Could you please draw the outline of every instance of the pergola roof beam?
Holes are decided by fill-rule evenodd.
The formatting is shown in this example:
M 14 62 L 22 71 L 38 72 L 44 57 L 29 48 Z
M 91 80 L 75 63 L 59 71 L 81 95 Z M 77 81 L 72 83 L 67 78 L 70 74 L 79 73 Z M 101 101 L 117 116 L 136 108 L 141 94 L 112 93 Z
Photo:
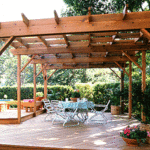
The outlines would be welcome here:
M 69 45 L 66 35 L 63 35 L 64 40 L 68 48 Z
M 118 45 L 117 47 L 113 45 L 102 46 L 92 47 L 93 48 L 89 47 L 83 47 L 77 48 L 79 47 L 69 48 L 71 49 L 67 48 L 54 48 L 50 47 L 46 48 L 45 47 L 41 48 L 41 47 L 37 49 L 38 48 L 28 48 L 28 50 L 21 48 L 16 49 L 12 49 L 9 51 L 13 53 L 13 55 L 19 55 L 17 54 L 26 55 L 32 54 L 30 55 L 37 54 L 47 54 L 64 53 L 83 53 L 100 52 L 122 52 L 122 50 L 127 51 L 139 51 L 146 50 L 150 49 L 150 45 L 136 45 L 132 44 L 134 45 Z
M 78 65 L 72 66 L 68 65 L 67 67 L 67 65 L 59 66 L 47 66 L 46 68 L 47 70 L 52 69 L 73 69 L 88 68 L 111 68 L 109 67 L 113 68 L 117 68 L 119 67 L 115 64 L 102 64 L 96 65 L 90 64 L 88 65 Z
M 120 20 L 122 15 L 123 14 L 105 14 L 105 18 L 103 14 L 97 15 L 91 15 L 93 21 L 89 24 L 85 21 L 87 16 L 79 16 L 65 17 L 61 18 L 61 22 L 58 28 L 54 23 L 54 19 L 46 19 L 34 20 L 30 20 L 30 26 L 28 26 L 28 28 L 23 25 L 21 21 L 16 22 L 12 22 L 6 23 L 8 22 L 2 22 L 1 24 L 2 26 L 0 34 L 0 38 L 6 38 L 11 36 L 12 35 L 17 36 L 15 37 L 34 36 L 54 35 L 63 34 L 82 33 L 103 32 L 110 32 L 115 31 L 113 32 L 119 31 L 128 30 L 126 31 L 145 29 L 145 28 L 149 28 L 150 21 L 149 16 L 150 16 L 150 12 L 149 11 L 145 11 L 141 12 L 134 12 L 128 13 L 125 20 Z M 59 23 L 58 20 L 57 23 Z
M 29 25 L 29 21 L 27 17 L 22 13 L 21 14 L 23 21 L 28 28 Z
M 15 38 L 15 36 L 11 36 L 7 41 L 0 49 L 0 55 L 2 55 L 2 54 L 9 46 L 11 44 Z
M 91 7 L 88 7 L 88 22 L 89 24 L 92 20 L 91 15 Z
M 21 45 L 26 47 L 27 49 L 28 47 L 28 45 L 23 43 L 21 38 L 16 38 L 16 42 L 17 40 Z
M 122 19 L 124 20 L 127 13 L 128 8 L 128 4 L 127 3 L 123 10 L 123 18 Z
M 105 57 L 93 57 L 95 58 L 84 57 L 84 60 L 81 56 L 81 58 L 79 57 L 73 59 L 69 58 L 68 59 L 64 58 L 62 59 L 52 58 L 48 59 L 48 58 L 38 60 L 36 59 L 32 60 L 32 63 L 38 63 L 42 64 L 47 63 L 55 64 L 62 63 L 83 63 L 98 62 L 112 62 L 116 61 L 121 62 L 125 62 L 129 60 L 127 57 L 118 56 L 114 56 L 108 57 L 109 56 Z M 137 56 L 133 56 L 130 58 L 137 60 L 138 58 Z
M 57 13 L 55 9 L 54 11 L 54 15 L 56 24 L 59 25 L 59 18 Z
M 47 48 L 48 46 L 48 45 L 46 41 L 43 37 L 39 36 L 37 37 L 39 38 L 42 43 L 43 41 L 43 43 Z

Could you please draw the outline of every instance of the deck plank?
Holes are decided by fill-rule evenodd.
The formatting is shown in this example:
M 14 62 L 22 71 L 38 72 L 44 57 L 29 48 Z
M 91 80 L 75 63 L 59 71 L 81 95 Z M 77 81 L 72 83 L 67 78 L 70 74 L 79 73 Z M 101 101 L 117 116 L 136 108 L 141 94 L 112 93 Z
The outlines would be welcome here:
M 113 116 L 109 113 L 106 113 L 106 115 L 109 120 L 110 121 L 106 124 L 102 124 L 86 123 L 82 124 L 82 122 L 79 126 L 71 127 L 64 127 L 63 128 L 62 123 L 54 125 L 51 123 L 52 118 L 51 114 L 49 117 L 49 121 L 44 121 L 46 114 L 43 114 L 26 121 L 21 123 L 22 124 L 10 125 L 1 125 L 0 132 L 0 143 L 3 144 L 11 145 L 26 146 L 33 146 L 46 148 L 50 147 L 61 148 L 67 148 L 72 149 L 70 148 L 79 149 L 104 149 L 108 148 L 117 149 L 122 149 L 122 147 L 129 150 L 128 146 L 126 146 L 126 144 L 119 135 L 120 131 L 128 125 L 130 124 L 133 125 L 138 125 L 140 122 L 136 120 L 132 119 L 128 119 L 128 115 L 124 115 L 117 117 L 118 116 Z M 139 148 L 146 149 L 150 149 L 150 146 L 146 145 L 141 145 L 141 147 Z M 139 149 L 138 146 L 137 149 Z

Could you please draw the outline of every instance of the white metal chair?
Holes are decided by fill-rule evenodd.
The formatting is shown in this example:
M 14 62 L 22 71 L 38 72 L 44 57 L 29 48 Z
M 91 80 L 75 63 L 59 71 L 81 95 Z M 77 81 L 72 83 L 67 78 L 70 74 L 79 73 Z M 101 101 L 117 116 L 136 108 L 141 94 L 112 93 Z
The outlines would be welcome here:
M 101 118 L 99 118 L 97 116 L 102 116 L 102 117 L 104 121 L 104 123 L 107 123 L 107 119 L 108 120 L 104 114 L 104 113 L 108 108 L 108 106 L 110 102 L 110 99 L 107 104 L 108 105 L 105 105 L 95 104 L 94 107 L 104 107 L 104 109 L 100 111 L 97 111 L 93 108 L 91 108 L 91 113 L 94 113 L 94 115 L 89 118 L 88 120 L 89 121 L 87 122 L 92 121 L 96 123 L 102 123 L 100 119 Z M 95 119 L 96 117 L 98 118 L 98 119 Z
M 51 106 L 51 104 L 49 100 L 48 99 L 44 99 L 42 100 L 44 103 L 44 107 L 47 111 L 47 116 L 45 117 L 45 121 L 48 116 L 49 115 L 55 112 Z
M 75 126 L 79 125 L 79 120 L 76 120 L 75 117 L 77 115 L 77 111 L 78 109 L 77 107 L 74 111 L 68 112 L 66 112 L 65 109 L 57 109 L 53 103 L 51 103 L 51 106 L 55 113 L 55 116 L 53 120 L 52 119 L 52 123 L 53 125 L 55 121 L 58 120 L 64 120 L 63 125 L 65 127 Z M 75 121 L 78 123 L 71 125 L 67 125 L 69 126 L 65 125 L 70 122 L 74 122 Z

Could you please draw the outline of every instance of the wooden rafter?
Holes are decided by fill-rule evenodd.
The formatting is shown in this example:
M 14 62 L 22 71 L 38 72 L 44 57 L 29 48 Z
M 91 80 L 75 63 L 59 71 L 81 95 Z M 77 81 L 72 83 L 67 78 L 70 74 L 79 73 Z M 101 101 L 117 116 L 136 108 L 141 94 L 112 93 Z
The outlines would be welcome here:
M 150 39 L 150 33 L 145 29 L 141 29 L 141 33 L 142 32 L 144 37 L 146 37 L 149 41 Z
M 9 45 L 15 48 L 16 49 L 19 47 L 15 45 L 14 44 L 13 42 Z M 2 39 L 2 41 L 6 43 L 8 39 Z
M 112 38 L 112 42 L 110 42 L 110 46 L 111 45 L 115 42 L 115 37 L 116 39 L 117 35 L 113 35 Z
M 57 13 L 55 9 L 54 11 L 54 15 L 56 24 L 58 25 L 59 23 L 59 18 Z
M 89 32 L 89 36 L 88 41 L 89 39 L 88 47 L 92 46 L 90 45 L 91 41 L 91 34 Z
M 29 25 L 29 21 L 27 17 L 22 13 L 21 14 L 23 21 L 28 28 Z
M 40 73 L 44 71 L 44 69 L 49 65 L 47 64 L 43 67 L 42 68 L 36 76 L 36 79 Z
M 57 70 L 58 69 L 56 69 L 48 78 L 47 76 L 47 82 L 48 80 Z
M 87 57 L 84 57 L 84 60 L 81 56 L 81 58 L 78 57 L 77 59 L 77 57 L 73 59 L 71 58 L 65 59 L 67 58 L 61 59 L 54 58 L 48 59 L 47 58 L 38 60 L 36 59 L 32 60 L 32 63 L 38 63 L 42 64 L 47 63 L 53 64 L 66 63 L 83 63 L 98 62 L 112 62 L 116 61 L 116 60 L 120 62 L 124 62 L 128 61 L 128 58 L 126 57 L 114 56 L 110 56 L 112 57 L 95 57 L 91 58 Z M 133 56 L 130 58 L 137 60 L 138 58 L 137 56 Z
M 92 20 L 91 15 L 91 7 L 88 7 L 88 22 L 89 24 Z
M 48 47 L 48 46 L 46 41 L 43 37 L 39 36 L 38 37 L 43 44 L 47 47 Z
M 127 13 L 128 8 L 128 4 L 127 3 L 123 10 L 123 18 L 122 19 L 124 20 Z
M 120 68 L 125 72 L 123 73 L 126 73 L 129 77 L 129 73 L 127 72 L 126 71 L 118 62 L 114 61 L 118 66 Z
M 100 52 L 122 52 L 122 50 L 127 51 L 133 51 L 146 50 L 150 49 L 150 45 L 149 44 L 147 45 L 140 44 L 136 45 L 137 44 L 127 45 L 117 45 L 113 44 L 113 45 L 100 46 L 94 47 L 90 48 L 92 47 L 71 47 L 71 50 L 69 46 L 69 48 L 57 48 L 47 47 L 49 48 L 41 47 L 37 48 L 39 49 L 35 48 L 28 48 L 28 52 L 26 49 L 20 48 L 16 49 L 12 49 L 10 50 L 13 55 L 21 54 L 22 55 L 27 55 L 32 54 L 30 55 L 37 54 L 48 54 L 52 53 L 50 54 L 61 53 L 68 53 L 72 52 L 73 54 L 73 52 L 78 53 L 83 53 Z
M 134 62 L 135 65 L 142 70 L 143 70 L 141 66 L 133 59 L 132 60 L 131 56 L 126 53 L 127 52 L 122 51 L 129 59 L 130 61 Z
M 120 80 L 121 78 L 113 69 L 109 68 Z
M 128 17 L 123 21 L 118 21 L 121 15 L 122 14 L 107 14 L 106 13 L 105 18 L 103 14 L 97 15 L 91 15 L 92 19 L 92 26 L 86 23 L 85 21 L 87 17 L 86 16 L 82 16 L 62 17 L 60 21 L 64 23 L 63 24 L 59 24 L 59 29 L 54 23 L 54 19 L 46 19 L 34 20 L 30 20 L 31 25 L 27 27 L 23 26 L 21 21 L 15 22 L 9 22 L 9 24 L 3 23 L 1 23 L 2 26 L 0 34 L 0 38 L 7 38 L 11 36 L 12 35 L 19 37 L 36 36 L 54 35 L 61 34 L 84 33 L 101 32 L 105 32 L 109 31 L 110 32 L 114 32 L 122 30 L 136 30 L 145 29 L 149 28 L 149 25 L 150 21 L 148 16 L 150 16 L 150 12 L 148 11 L 145 11 L 141 12 L 134 12 L 128 13 Z M 57 18 L 55 18 L 57 23 L 59 23 L 59 22 Z M 117 26 L 116 24 L 117 21 Z
M 0 55 L 2 55 L 2 54 L 9 46 L 13 41 L 15 38 L 15 36 L 11 36 L 1 48 L 0 51 Z
M 36 55 L 33 55 L 31 59 L 22 67 L 21 72 L 25 69 L 28 64 L 34 59 Z
M 28 50 L 28 45 L 23 43 L 21 38 L 16 38 L 16 42 L 17 41 L 23 46 L 25 46 Z
M 67 46 L 68 47 L 69 47 L 69 43 L 66 36 L 67 35 L 63 35 L 64 40 Z
M 117 68 L 119 67 L 115 64 L 104 64 L 94 65 L 89 63 L 88 65 L 79 65 L 75 64 L 70 66 L 70 65 L 56 66 L 47 66 L 46 68 L 47 70 L 52 69 L 73 69 L 88 68 L 111 68 L 109 67 L 113 68 Z M 127 64 L 126 66 L 122 66 L 122 64 L 119 64 L 123 67 L 127 67 Z

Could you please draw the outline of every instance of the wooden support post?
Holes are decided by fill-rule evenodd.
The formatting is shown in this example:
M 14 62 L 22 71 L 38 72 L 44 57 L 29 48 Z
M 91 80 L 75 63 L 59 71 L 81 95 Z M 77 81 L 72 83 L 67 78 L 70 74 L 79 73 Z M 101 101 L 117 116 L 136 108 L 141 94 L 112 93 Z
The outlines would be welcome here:
M 129 115 L 129 119 L 131 119 L 132 111 L 132 63 L 133 62 L 129 61 L 129 104 L 128 109 Z
M 124 73 L 125 72 L 121 71 L 121 80 L 120 87 L 120 91 L 123 91 L 124 89 Z M 124 97 L 122 96 L 120 96 L 120 100 L 121 110 L 121 114 L 124 114 Z
M 21 56 L 19 55 L 17 55 L 18 60 L 17 69 L 17 100 L 18 106 L 17 104 L 18 116 L 18 123 L 21 123 Z
M 146 51 L 142 51 L 142 69 L 143 67 L 142 74 L 142 92 L 144 92 L 146 88 Z M 141 116 L 142 118 L 141 117 L 142 121 L 146 121 L 146 118 L 143 111 L 142 112 Z M 143 109 L 143 106 L 142 107 Z
M 48 98 L 47 97 L 47 70 L 45 68 L 44 73 L 44 99 Z
M 33 94 L 34 92 L 33 96 L 34 94 L 34 116 L 36 116 L 36 64 L 33 64 L 34 71 L 33 74 L 33 79 L 34 85 L 34 89 Z

